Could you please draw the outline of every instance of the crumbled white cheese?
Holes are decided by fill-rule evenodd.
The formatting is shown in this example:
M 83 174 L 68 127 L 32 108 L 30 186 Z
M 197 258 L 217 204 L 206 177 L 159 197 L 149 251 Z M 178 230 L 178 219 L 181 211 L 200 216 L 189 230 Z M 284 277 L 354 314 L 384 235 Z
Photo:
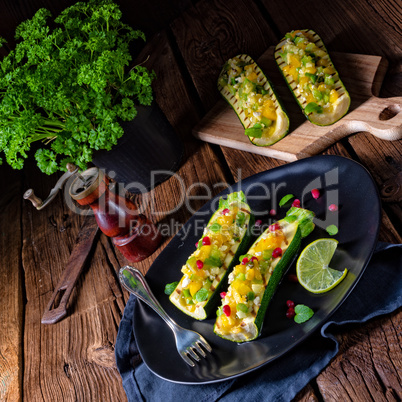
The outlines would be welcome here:
M 229 274 L 228 281 L 229 284 L 233 282 L 234 280 L 234 272 L 232 272 Z
M 191 282 L 190 278 L 186 275 L 185 275 L 182 282 L 182 288 L 186 288 L 190 283 Z
M 258 306 L 260 303 L 260 297 L 257 296 L 254 300 L 253 303 Z

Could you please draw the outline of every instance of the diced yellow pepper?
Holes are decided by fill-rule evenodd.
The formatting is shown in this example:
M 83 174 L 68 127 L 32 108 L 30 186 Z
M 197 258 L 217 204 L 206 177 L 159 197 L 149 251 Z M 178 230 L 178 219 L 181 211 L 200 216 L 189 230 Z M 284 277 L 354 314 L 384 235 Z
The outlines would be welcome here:
M 331 74 L 329 75 L 335 74 L 336 71 L 335 70 L 332 66 L 327 66 L 329 67 L 324 68 L 323 72 L 327 74 Z
M 270 120 L 274 121 L 277 120 L 277 117 L 275 109 L 270 107 L 269 105 L 265 106 L 264 106 L 262 110 L 262 115 Z
M 299 58 L 293 54 L 290 53 L 288 56 L 288 62 L 291 66 L 297 68 L 295 67 L 300 67 L 301 65 Z
M 310 80 L 310 78 L 305 76 L 301 77 L 300 76 L 299 83 L 302 87 L 303 86 L 307 84 Z
M 192 297 L 201 289 L 202 285 L 202 283 L 198 281 L 197 282 L 193 281 L 189 283 L 189 290 Z
M 247 77 L 249 80 L 254 82 L 257 81 L 257 77 L 258 78 L 256 73 L 253 70 Z
M 333 88 L 330 92 L 330 103 L 332 103 L 336 102 L 336 101 L 339 97 L 339 96 L 338 92 L 334 89 Z
M 255 274 L 255 270 L 252 268 L 247 271 L 245 277 L 246 275 L 246 280 L 250 281 L 254 279 Z
M 218 223 L 222 226 L 228 226 L 232 224 L 233 222 L 233 216 L 229 214 L 230 215 L 220 215 L 222 216 L 218 217 L 217 222 Z
M 305 72 L 311 74 L 315 74 L 317 70 L 316 67 L 312 66 L 311 67 L 307 67 L 305 70 Z
M 203 245 L 200 249 L 198 255 L 198 259 L 202 260 L 200 261 L 206 261 L 204 260 L 210 256 L 212 246 L 210 245 Z

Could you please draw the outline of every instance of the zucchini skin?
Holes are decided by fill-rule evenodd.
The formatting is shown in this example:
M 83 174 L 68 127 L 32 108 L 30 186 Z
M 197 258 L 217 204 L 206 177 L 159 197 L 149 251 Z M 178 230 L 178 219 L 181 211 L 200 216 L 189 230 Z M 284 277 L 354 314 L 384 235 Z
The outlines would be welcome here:
M 219 295 L 222 288 L 227 282 L 228 276 L 239 257 L 242 254 L 246 251 L 251 237 L 251 229 L 254 225 L 255 220 L 250 208 L 245 202 L 244 194 L 241 192 L 244 198 L 242 202 L 236 200 L 230 203 L 224 202 L 211 217 L 206 227 L 206 229 L 210 227 L 211 223 L 215 221 L 222 213 L 225 209 L 231 206 L 242 207 L 241 211 L 248 210 L 248 215 L 245 222 L 246 226 L 246 229 L 236 250 L 222 277 L 221 277 L 212 294 L 208 298 L 205 303 L 198 304 L 195 306 L 199 307 L 198 313 L 190 311 L 180 304 L 180 300 L 178 293 L 180 294 L 186 286 L 182 286 L 186 275 L 184 275 L 169 298 L 171 302 L 183 312 L 188 315 L 198 320 L 205 320 L 212 312 L 216 311 L 216 307 L 220 297 Z M 183 269 L 186 267 L 187 263 L 181 268 Z M 232 194 L 228 195 L 229 200 Z M 240 193 L 232 193 L 236 195 Z M 190 257 L 191 258 L 193 256 L 194 252 Z
M 314 228 L 313 220 L 314 214 L 310 211 L 299 208 L 291 208 L 288 212 L 286 217 L 278 222 L 280 229 L 289 243 L 281 258 L 274 267 L 270 276 L 262 274 L 267 280 L 260 305 L 254 319 L 253 314 L 256 308 L 252 302 L 250 311 L 249 304 L 245 315 L 239 316 L 238 304 L 240 295 L 242 299 L 239 304 L 244 304 L 243 297 L 247 290 L 241 289 L 242 285 L 248 287 L 254 279 L 260 280 L 256 273 L 256 266 L 252 259 L 257 257 L 259 273 L 265 258 L 264 254 L 276 247 L 269 239 L 275 239 L 279 235 L 275 234 L 268 236 L 272 229 L 268 228 L 251 246 L 247 254 L 249 260 L 246 261 L 245 278 L 253 271 L 251 278 L 243 285 L 241 278 L 235 284 L 237 277 L 232 277 L 227 295 L 223 299 L 214 327 L 215 334 L 227 340 L 239 343 L 251 341 L 257 338 L 261 333 L 266 311 L 281 280 L 300 250 L 301 239 L 309 234 Z M 261 285 L 251 285 L 252 291 L 259 295 L 261 291 Z M 241 265 L 234 268 L 234 274 L 241 272 Z M 230 308 L 227 315 L 224 309 L 226 304 Z M 246 301 L 254 300 L 255 294 L 250 300 L 247 292 Z M 235 302 L 237 311 L 234 317 L 233 310 Z M 222 317 L 225 313 L 229 318 Z M 265 238 L 266 243 L 261 243 Z M 270 264 L 274 264 L 271 259 Z
M 289 119 L 281 101 L 276 93 L 272 84 L 260 68 L 248 54 L 240 54 L 227 61 L 222 69 L 218 79 L 217 87 L 223 97 L 234 110 L 245 130 L 245 135 L 247 135 L 251 143 L 257 146 L 270 146 L 282 139 L 289 132 Z M 262 99 L 273 102 L 271 111 L 265 117 L 262 105 L 255 112 L 261 116 L 248 115 L 248 108 L 243 106 L 242 101 L 244 96 L 252 101 L 257 107 L 256 97 L 262 95 Z M 247 92 L 247 86 L 244 85 L 246 74 L 245 66 L 250 74 L 246 77 L 253 75 L 254 79 L 250 81 L 254 87 L 251 91 Z M 236 66 L 239 76 L 235 78 L 229 76 L 230 66 Z M 247 134 L 249 130 L 257 126 L 261 127 L 259 135 L 255 137 L 251 134 Z M 269 117 L 272 116 L 272 111 L 276 115 L 276 120 L 271 120 L 271 126 L 264 125 L 269 123 Z M 236 79 L 244 81 L 234 82 Z M 233 82 L 229 83 L 231 79 Z
M 290 90 L 306 118 L 314 124 L 321 126 L 327 126 L 333 124 L 344 116 L 348 112 L 350 105 L 350 96 L 339 76 L 337 71 L 322 40 L 317 33 L 309 29 L 305 29 L 288 32 L 276 46 L 274 55 L 276 63 Z M 313 65 L 302 63 L 298 72 L 294 70 L 285 49 L 283 53 L 281 52 L 288 44 L 293 45 L 295 39 L 305 38 L 309 41 L 308 45 L 304 50 L 303 57 L 306 57 L 307 63 L 313 63 Z M 317 74 L 314 70 L 321 69 L 316 65 L 322 63 L 321 70 L 329 70 L 328 74 L 321 71 Z M 319 82 L 328 88 L 318 90 Z M 332 101 L 328 90 L 335 90 Z M 293 59 L 294 66 L 301 61 Z M 287 63 L 282 56 L 284 52 Z M 307 59 L 312 54 L 312 60 Z M 312 50 L 308 50 L 308 46 L 311 46 Z M 310 87 L 306 90 L 299 88 L 305 88 Z M 320 52 L 320 56 L 315 55 Z M 328 98 L 327 102 L 323 101 Z M 300 45 L 295 44 L 296 47 Z

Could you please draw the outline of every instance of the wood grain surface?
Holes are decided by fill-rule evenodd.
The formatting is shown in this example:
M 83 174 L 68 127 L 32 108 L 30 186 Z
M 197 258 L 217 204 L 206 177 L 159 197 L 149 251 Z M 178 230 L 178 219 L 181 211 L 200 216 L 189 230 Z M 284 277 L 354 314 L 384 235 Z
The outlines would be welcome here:
M 175 175 L 149 193 L 132 197 L 154 222 L 167 230 L 161 247 L 154 255 L 136 265 L 144 274 L 173 236 L 198 208 L 225 186 L 251 175 L 287 163 L 277 159 L 199 141 L 192 136 L 192 130 L 216 104 L 220 97 L 216 90 L 216 79 L 224 61 L 237 53 L 249 53 L 256 61 L 290 29 L 310 28 L 319 33 L 331 53 L 381 56 L 390 63 L 384 77 L 376 76 L 372 94 L 381 98 L 402 96 L 402 35 L 401 31 L 402 7 L 397 1 L 345 0 L 301 1 L 261 0 L 199 0 L 152 1 L 142 6 L 138 2 L 116 0 L 123 10 L 125 22 L 147 31 L 148 41 L 143 49 L 135 49 L 138 62 L 144 62 L 157 73 L 154 88 L 156 100 L 185 144 L 185 154 L 181 167 Z M 44 211 L 37 211 L 21 197 L 26 189 L 33 188 L 38 196 L 45 198 L 60 175 L 47 176 L 40 173 L 31 157 L 23 171 L 13 171 L 7 166 L 0 166 L 0 276 L 0 340 L 0 401 L 125 401 L 126 397 L 114 358 L 114 344 L 128 294 L 119 286 L 117 270 L 128 263 L 103 234 L 98 239 L 71 296 L 66 318 L 54 325 L 41 325 L 41 316 L 66 266 L 84 217 L 68 209 L 61 192 Z M 325 370 L 296 396 L 295 401 L 397 401 L 402 399 L 401 379 L 402 310 L 338 334 L 342 349 Z M 402 224 L 401 199 L 397 190 L 402 169 L 401 141 L 390 142 L 379 139 L 366 132 L 359 132 L 326 147 L 322 154 L 341 155 L 361 163 L 373 176 L 382 198 L 383 209 L 380 240 L 401 243 Z M 0 57 L 13 47 L 13 31 L 18 23 L 32 16 L 39 7 L 46 7 L 57 13 L 75 0 L 45 0 L 25 1 L 5 0 L 0 5 L 0 35 L 9 39 L 9 44 L 0 50 Z M 366 90 L 359 93 L 363 98 L 368 96 Z

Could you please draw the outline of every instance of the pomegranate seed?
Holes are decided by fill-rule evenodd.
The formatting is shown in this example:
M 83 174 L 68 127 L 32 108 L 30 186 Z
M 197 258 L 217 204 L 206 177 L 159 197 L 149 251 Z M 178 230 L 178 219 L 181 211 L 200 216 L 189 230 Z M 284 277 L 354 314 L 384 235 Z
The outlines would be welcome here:
M 275 216 L 276 214 L 276 210 L 275 209 L 271 209 L 269 213 L 271 216 Z
M 231 310 L 229 305 L 224 305 L 223 308 L 223 312 L 228 318 L 231 314 Z
M 328 210 L 334 212 L 332 211 L 337 211 L 338 209 L 338 208 L 335 204 L 331 204 L 330 206 L 329 204 Z
M 225 215 L 230 212 L 230 210 L 226 208 L 222 211 L 223 216 L 224 215 Z
M 195 247 L 198 248 L 198 243 L 199 245 L 198 241 L 196 244 L 195 242 Z
M 261 227 L 262 221 L 263 220 L 258 220 L 255 222 L 255 226 L 259 227 L 260 225 Z
M 201 260 L 197 260 L 196 263 L 198 269 L 202 269 L 204 265 L 204 264 Z
M 295 304 L 292 300 L 287 300 L 286 304 L 288 308 L 294 308 Z
M 252 257 L 251 257 L 250 261 L 253 262 L 254 261 L 258 261 L 258 258 L 254 256 Z
M 280 223 L 277 223 L 273 224 L 269 226 L 269 230 L 272 232 L 274 232 L 280 229 L 281 228 L 279 224 Z
M 318 189 L 315 189 L 311 190 L 312 197 L 315 199 L 318 199 L 320 195 L 320 193 Z
M 295 312 L 294 308 L 289 308 L 286 313 L 286 317 L 290 319 L 294 317 L 295 316 Z
M 298 280 L 297 275 L 293 274 L 289 274 L 287 277 L 287 278 L 289 282 L 298 283 Z
M 247 264 L 249 261 L 250 260 L 246 257 L 244 258 L 243 259 L 241 263 L 243 265 Z
M 205 236 L 202 240 L 202 245 L 211 245 L 211 242 L 209 237 L 207 236 Z
M 220 295 L 221 298 L 225 298 L 226 296 L 226 292 L 221 292 Z
M 279 246 L 278 248 L 275 248 L 272 253 L 272 257 L 275 258 L 280 257 L 282 254 L 282 250 Z
M 300 208 L 300 206 L 301 204 L 299 199 L 295 199 L 292 204 L 292 207 Z

